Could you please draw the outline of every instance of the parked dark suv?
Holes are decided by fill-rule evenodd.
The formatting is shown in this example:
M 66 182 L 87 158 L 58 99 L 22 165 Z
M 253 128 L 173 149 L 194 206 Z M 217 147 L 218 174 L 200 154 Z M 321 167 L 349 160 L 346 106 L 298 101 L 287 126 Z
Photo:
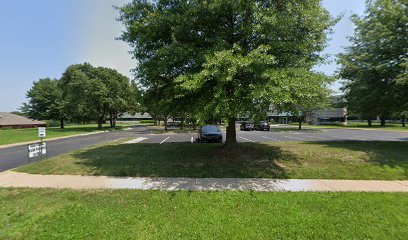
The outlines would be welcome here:
M 240 130 L 243 131 L 253 131 L 254 129 L 254 125 L 251 123 L 247 122 L 243 122 L 240 126 Z
M 270 129 L 270 124 L 269 126 L 268 122 L 264 121 L 261 121 L 259 124 L 255 124 L 254 127 L 255 130 L 262 131 L 266 130 L 269 131 Z
M 221 131 L 219 130 L 217 126 L 213 125 L 208 125 L 206 126 L 202 126 L 198 131 L 198 141 L 201 142 L 216 142 L 223 143 Z

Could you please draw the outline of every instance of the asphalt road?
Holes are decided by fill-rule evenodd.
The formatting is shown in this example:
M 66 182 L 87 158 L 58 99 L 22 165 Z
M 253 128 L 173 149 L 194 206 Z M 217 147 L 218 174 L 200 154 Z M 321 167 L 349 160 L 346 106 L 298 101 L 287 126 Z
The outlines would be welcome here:
M 237 140 L 240 142 L 259 142 L 282 141 L 408 141 L 408 132 L 396 132 L 376 130 L 336 129 L 325 129 L 322 131 L 306 131 L 302 132 L 292 131 L 253 131 L 249 132 L 237 131 Z M 121 139 L 130 139 L 137 143 L 149 143 L 162 144 L 186 142 L 187 143 L 195 143 L 196 134 L 192 133 L 174 134 L 151 134 L 149 130 L 142 126 L 138 126 L 126 131 L 118 131 L 102 133 L 84 136 L 73 137 L 59 140 L 47 141 L 47 154 L 44 158 L 50 157 L 74 150 L 91 146 L 97 144 L 110 142 Z M 41 159 L 28 160 L 27 145 L 19 146 L 0 149 L 0 171 L 8 170 Z M 225 141 L 225 132 L 223 132 L 224 139 Z

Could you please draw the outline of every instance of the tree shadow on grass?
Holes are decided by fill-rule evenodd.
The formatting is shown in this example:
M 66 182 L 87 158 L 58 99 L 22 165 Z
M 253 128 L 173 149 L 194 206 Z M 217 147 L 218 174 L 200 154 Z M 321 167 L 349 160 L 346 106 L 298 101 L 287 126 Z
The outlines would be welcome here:
M 278 147 L 263 144 L 247 143 L 240 143 L 238 148 L 228 149 L 220 144 L 193 144 L 189 143 L 171 144 L 139 144 L 108 145 L 90 149 L 73 155 L 79 161 L 75 162 L 85 167 L 87 172 L 94 175 L 122 176 L 143 177 L 177 177 L 220 178 L 288 178 L 284 169 L 276 163 L 276 160 L 283 159 L 296 159 L 296 156 L 289 156 Z
M 334 141 L 317 141 L 313 142 L 304 142 L 304 144 L 316 145 L 314 144 L 325 146 L 331 148 L 339 148 L 348 150 L 353 151 L 364 152 L 368 157 L 368 161 L 383 167 L 393 169 L 398 169 L 402 170 L 405 177 L 408 178 L 408 142 L 400 141 Z

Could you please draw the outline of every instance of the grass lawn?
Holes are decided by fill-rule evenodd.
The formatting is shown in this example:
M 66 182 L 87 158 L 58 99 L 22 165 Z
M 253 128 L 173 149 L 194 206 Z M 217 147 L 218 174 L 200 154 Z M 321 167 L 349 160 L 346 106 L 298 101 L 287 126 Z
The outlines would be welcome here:
M 240 143 L 238 148 L 233 150 L 227 149 L 221 144 L 193 144 L 189 143 L 173 144 L 122 144 L 115 143 L 104 145 L 100 145 L 67 153 L 42 161 L 23 166 L 16 169 L 18 171 L 39 174 L 107 175 L 111 176 L 168 177 L 216 177 L 268 178 L 331 179 L 367 179 L 390 180 L 403 180 L 408 179 L 408 142 L 273 142 L 269 143 Z
M 299 132 L 321 132 L 322 130 L 315 128 L 304 128 L 304 126 L 301 127 L 303 128 L 299 130 L 298 127 L 271 127 L 270 130 L 272 132 L 294 132 L 292 131 Z
M 395 131 L 408 131 L 408 127 L 404 127 L 403 128 L 401 124 L 391 123 L 386 123 L 386 126 L 384 127 L 381 126 L 380 123 L 373 123 L 371 127 L 370 128 L 366 122 L 347 122 L 349 123 L 345 126 L 341 125 L 317 125 L 319 126 L 305 124 L 304 127 L 309 128 L 307 127 L 324 128 L 339 128 L 343 129 L 352 128 L 356 128 L 371 129 L 376 130 Z
M 119 190 L 113 191 L 82 191 L 27 189 L 0 189 L 0 239 L 406 239 L 408 232 L 408 194 L 400 193 L 275 193 L 237 192 L 170 192 Z
M 38 128 L 27 128 L 25 129 L 3 129 L 5 130 L 0 129 L 0 145 L 10 144 L 15 143 L 30 141 L 39 140 L 38 135 Z M 48 127 L 46 132 L 47 136 L 47 139 L 58 137 L 73 135 L 101 131 L 97 128 L 97 124 L 87 124 L 85 125 L 69 125 L 62 129 L 58 127 Z M 125 123 L 121 123 L 117 125 L 116 129 L 120 129 L 128 125 Z M 103 130 L 112 130 L 109 125 L 105 125 Z

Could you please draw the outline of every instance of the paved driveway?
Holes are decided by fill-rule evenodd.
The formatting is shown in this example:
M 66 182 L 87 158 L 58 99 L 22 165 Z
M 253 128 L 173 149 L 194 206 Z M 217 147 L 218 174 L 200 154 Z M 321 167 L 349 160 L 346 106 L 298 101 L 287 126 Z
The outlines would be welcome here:
M 377 130 L 337 129 L 325 129 L 321 131 L 304 131 L 300 132 L 296 131 L 278 131 L 260 132 L 256 131 L 248 132 L 239 132 L 238 137 L 242 141 L 264 142 L 267 141 L 408 141 L 408 132 L 393 132 Z
M 294 131 L 255 131 L 249 132 L 237 131 L 237 140 L 240 142 L 255 142 L 288 141 L 408 141 L 408 132 L 396 132 L 375 130 L 325 129 L 321 131 L 306 131 L 302 132 Z M 58 155 L 70 151 L 102 143 L 110 142 L 121 139 L 128 138 L 132 140 L 136 143 L 141 143 L 164 144 L 185 142 L 186 143 L 194 143 L 196 133 L 170 134 L 151 134 L 149 130 L 142 126 L 134 127 L 127 131 L 119 131 L 95 134 L 93 135 L 73 137 L 64 139 L 49 141 L 47 143 L 48 154 L 47 157 Z M 17 146 L 8 148 L 0 149 L 0 171 L 8 170 L 28 163 L 27 150 L 27 146 Z M 223 132 L 224 139 L 225 141 L 225 132 Z

